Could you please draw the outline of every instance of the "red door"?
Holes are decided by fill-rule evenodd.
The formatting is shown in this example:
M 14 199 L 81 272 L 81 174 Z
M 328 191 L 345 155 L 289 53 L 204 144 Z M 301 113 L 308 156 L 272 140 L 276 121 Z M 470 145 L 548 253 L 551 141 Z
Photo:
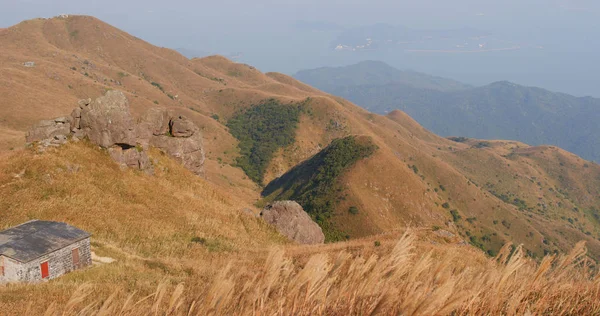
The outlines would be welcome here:
M 48 262 L 44 262 L 40 264 L 41 272 L 41 276 L 43 280 L 49 276 L 49 269 Z
M 74 269 L 78 269 L 79 267 L 80 260 L 79 255 L 79 250 L 80 249 L 76 248 L 72 250 L 72 258 Z

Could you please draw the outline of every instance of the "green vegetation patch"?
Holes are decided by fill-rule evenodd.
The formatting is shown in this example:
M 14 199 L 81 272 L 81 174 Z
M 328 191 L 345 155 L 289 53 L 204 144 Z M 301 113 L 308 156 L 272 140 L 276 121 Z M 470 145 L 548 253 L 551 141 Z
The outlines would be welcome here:
M 274 99 L 269 99 L 260 104 L 251 107 L 237 114 L 227 122 L 227 126 L 231 134 L 239 140 L 240 156 L 236 159 L 237 166 L 243 169 L 250 179 L 262 186 L 265 172 L 276 151 L 295 142 L 295 134 L 301 113 L 306 103 L 294 104 L 282 104 L 278 101 Z
M 161 84 L 156 82 L 151 82 L 151 85 L 156 87 L 163 92 L 165 92 L 165 91 Z
M 346 239 L 346 234 L 334 228 L 331 220 L 337 203 L 344 190 L 338 179 L 352 166 L 358 161 L 370 156 L 377 150 L 377 146 L 373 144 L 370 138 L 350 136 L 332 141 L 331 144 L 310 159 L 292 169 L 281 177 L 268 184 L 262 193 L 266 201 L 283 200 L 293 200 L 302 205 L 304 209 L 322 228 L 326 237 L 326 241 L 337 241 Z
M 448 137 L 448 139 L 455 142 L 464 143 L 470 140 L 468 139 L 470 138 L 464 137 Z

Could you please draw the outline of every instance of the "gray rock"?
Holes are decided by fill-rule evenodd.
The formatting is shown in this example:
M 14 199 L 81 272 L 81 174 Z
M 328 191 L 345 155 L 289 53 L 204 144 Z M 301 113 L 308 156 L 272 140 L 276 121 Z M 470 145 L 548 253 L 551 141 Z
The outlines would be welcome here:
M 91 104 L 92 101 L 91 98 L 87 98 L 89 99 L 82 99 L 78 101 L 78 104 L 81 110 L 82 109 L 85 107 L 86 107 Z
M 26 136 L 26 140 L 28 144 L 29 143 L 46 140 L 50 140 L 59 135 L 66 136 L 70 135 L 70 118 L 61 117 L 51 120 L 43 120 L 34 125 L 29 131 Z
M 150 174 L 152 173 L 152 167 L 149 159 L 145 151 L 139 151 L 135 148 L 124 149 L 118 146 L 116 146 L 108 149 L 109 154 L 113 160 L 123 167 L 127 167 L 131 168 L 145 171 Z
M 54 122 L 58 124 L 63 124 L 70 123 L 70 118 L 66 117 L 59 117 L 54 119 Z
M 279 201 L 268 205 L 261 211 L 260 216 L 268 223 L 272 225 L 283 235 L 301 244 L 323 244 L 325 237 L 321 228 L 315 223 L 299 204 L 293 201 Z
M 203 174 L 203 167 L 205 159 L 205 155 L 201 133 L 195 133 L 192 137 L 182 138 L 166 136 L 153 136 L 150 141 L 150 145 L 160 149 L 178 161 L 188 169 L 196 174 L 200 175 Z
M 199 175 L 203 174 L 203 167 L 205 160 L 205 154 L 202 135 L 197 126 L 183 116 L 176 115 L 164 109 L 153 108 L 146 113 L 137 127 L 138 143 L 145 145 L 149 145 L 158 148 L 178 161 L 188 169 Z
M 197 128 L 193 123 L 183 116 L 179 115 L 179 116 L 172 118 L 169 123 L 170 132 L 173 137 L 191 137 L 196 132 Z
M 63 135 L 55 135 L 52 139 L 51 141 L 56 144 L 64 144 L 68 141 L 67 136 Z
M 136 146 L 135 127 L 134 122 L 129 110 L 129 105 L 126 97 L 122 92 L 113 90 L 107 92 L 104 96 L 97 99 L 87 106 L 84 106 L 81 112 L 80 127 L 92 142 L 104 148 L 108 148 L 117 145 Z
M 167 135 L 169 132 L 169 127 L 170 115 L 167 110 L 161 108 L 155 107 L 157 108 L 152 108 L 147 111 L 141 120 L 141 122 L 137 125 L 137 129 L 136 133 L 139 140 L 143 143 L 148 144 L 152 136 L 156 136 Z

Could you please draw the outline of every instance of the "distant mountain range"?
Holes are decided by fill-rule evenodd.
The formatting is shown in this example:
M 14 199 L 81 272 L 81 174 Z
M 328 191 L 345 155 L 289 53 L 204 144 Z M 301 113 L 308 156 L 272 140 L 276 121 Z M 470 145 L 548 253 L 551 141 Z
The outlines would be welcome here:
M 600 99 L 588 97 L 577 97 L 533 87 L 527 87 L 503 81 L 480 87 L 471 87 L 452 80 L 427 75 L 411 71 L 401 71 L 381 62 L 367 61 L 351 66 L 336 68 L 322 68 L 298 72 L 294 77 L 301 81 L 335 95 L 343 97 L 371 111 L 384 114 L 396 109 L 403 110 L 425 127 L 442 136 L 461 136 L 488 139 L 507 139 L 521 141 L 531 145 L 555 145 L 573 152 L 589 160 L 600 161 Z
M 473 87 L 457 81 L 440 77 L 433 76 L 409 70 L 400 70 L 390 66 L 384 62 L 374 61 L 365 61 L 350 66 L 333 68 L 334 67 L 326 67 L 309 70 L 300 71 L 293 76 L 297 79 L 327 92 L 344 87 L 365 86 L 369 85 L 374 86 L 382 86 L 390 84 L 401 84 L 417 88 L 429 89 L 441 91 L 451 91 L 467 89 Z

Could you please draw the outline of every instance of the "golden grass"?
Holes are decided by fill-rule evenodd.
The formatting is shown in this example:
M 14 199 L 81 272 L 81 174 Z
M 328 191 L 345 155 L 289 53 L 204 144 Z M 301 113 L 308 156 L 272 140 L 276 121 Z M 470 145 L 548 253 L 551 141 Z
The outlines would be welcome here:
M 172 284 L 161 283 L 151 295 L 141 296 L 116 290 L 108 296 L 89 298 L 93 292 L 89 285 L 83 285 L 73 293 L 68 303 L 63 306 L 47 304 L 46 315 L 398 315 L 537 315 L 543 314 L 564 315 L 590 315 L 600 313 L 600 276 L 591 271 L 585 259 L 585 246 L 580 242 L 568 255 L 547 257 L 538 265 L 526 259 L 520 246 L 511 254 L 511 248 L 507 245 L 496 258 L 485 260 L 482 265 L 468 259 L 476 257 L 466 248 L 456 248 L 453 252 L 439 247 L 425 252 L 416 240 L 416 234 L 410 231 L 380 254 L 361 255 L 345 250 L 336 252 L 318 251 L 327 247 L 318 248 L 305 262 L 285 254 L 284 248 L 272 249 L 262 267 L 250 270 L 237 265 L 235 260 L 221 269 L 209 283 Z
M 286 244 L 285 240 L 266 224 L 241 212 L 248 205 L 225 192 L 220 188 L 193 174 L 168 157 L 155 150 L 150 151 L 155 173 L 151 176 L 132 170 L 122 170 L 108 156 L 107 152 L 85 141 L 66 145 L 40 154 L 34 149 L 21 150 L 0 155 L 0 230 L 33 219 L 64 221 L 92 233 L 92 250 L 98 255 L 117 259 L 116 263 L 97 266 L 70 274 L 48 283 L 33 285 L 18 285 L 0 286 L 0 316 L 6 311 L 17 310 L 34 301 L 38 302 L 31 307 L 38 313 L 39 302 L 56 302 L 60 307 L 67 303 L 71 292 L 82 284 L 92 283 L 94 295 L 110 295 L 115 288 L 149 295 L 163 278 L 173 282 L 183 282 L 192 276 L 199 279 L 211 277 L 215 266 L 225 265 L 231 256 L 244 257 L 243 252 L 276 244 Z
M 273 230 L 250 218 L 242 216 L 240 210 L 248 205 L 224 192 L 218 187 L 193 174 L 158 151 L 151 151 L 155 175 L 151 176 L 131 170 L 122 170 L 108 156 L 107 152 L 88 143 L 70 144 L 43 154 L 37 154 L 33 149 L 16 152 L 0 162 L 0 193 L 3 197 L 0 201 L 0 228 L 5 228 L 33 219 L 55 220 L 68 222 L 92 233 L 95 241 L 111 244 L 128 252 L 144 257 L 181 257 L 194 256 L 195 248 L 190 246 L 190 240 L 195 237 L 216 239 L 225 247 L 235 250 L 269 243 L 277 238 Z

